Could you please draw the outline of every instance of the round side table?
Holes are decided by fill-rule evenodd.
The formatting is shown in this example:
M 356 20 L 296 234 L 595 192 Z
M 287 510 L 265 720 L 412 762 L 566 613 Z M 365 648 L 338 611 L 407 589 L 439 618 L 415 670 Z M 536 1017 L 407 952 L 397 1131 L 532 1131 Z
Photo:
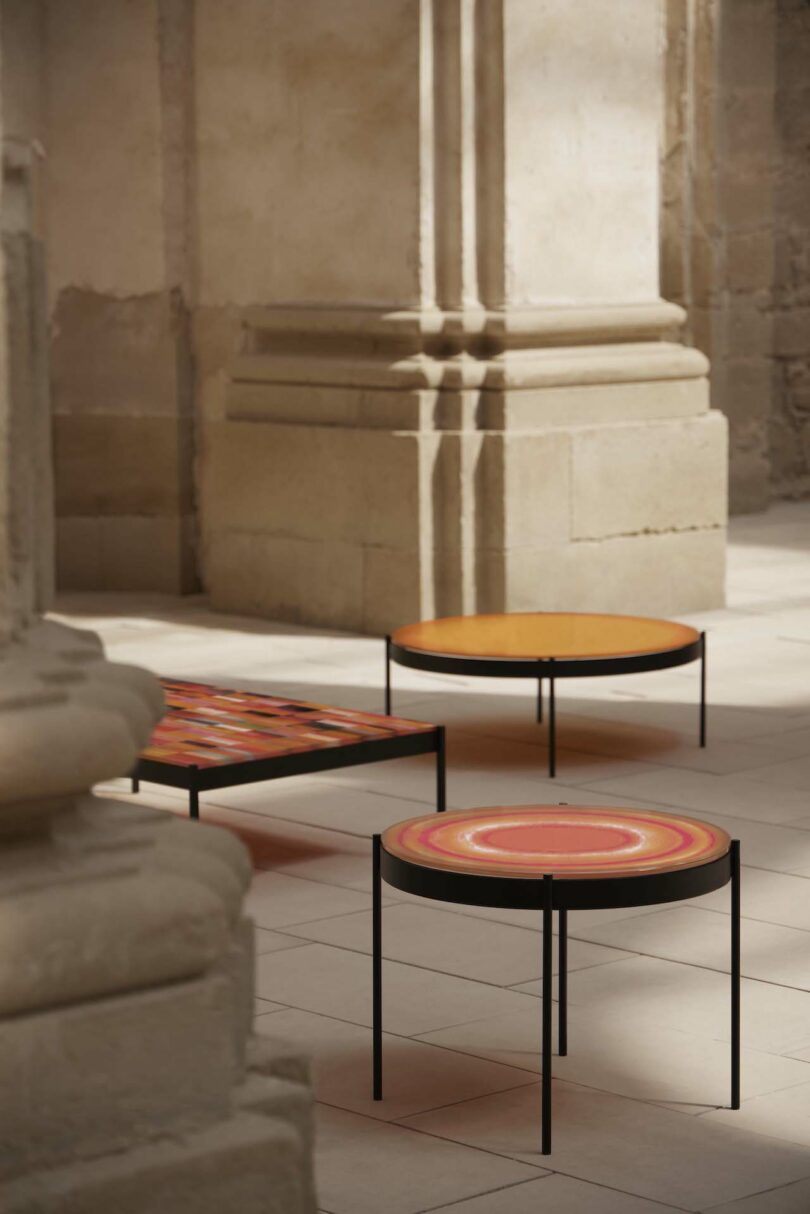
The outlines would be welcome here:
M 740 845 L 717 826 L 688 817 L 639 809 L 575 806 L 516 806 L 473 809 L 421 816 L 395 824 L 373 840 L 373 1098 L 382 1100 L 382 964 L 381 882 L 420 896 L 448 902 L 542 912 L 542 1084 L 541 1153 L 551 1152 L 552 962 L 553 911 L 558 911 L 559 943 L 558 1004 L 558 1053 L 567 1054 L 567 915 L 569 910 L 643 906 L 692 898 L 731 883 L 731 1109 L 740 1108 Z
M 699 746 L 706 745 L 706 634 L 691 627 L 668 620 L 608 614 L 536 612 L 450 617 L 404 626 L 386 638 L 385 671 L 385 713 L 391 715 L 391 663 L 426 671 L 475 676 L 538 679 L 537 720 L 543 720 L 543 679 L 549 680 L 549 777 L 556 775 L 555 679 L 654 671 L 700 661 Z

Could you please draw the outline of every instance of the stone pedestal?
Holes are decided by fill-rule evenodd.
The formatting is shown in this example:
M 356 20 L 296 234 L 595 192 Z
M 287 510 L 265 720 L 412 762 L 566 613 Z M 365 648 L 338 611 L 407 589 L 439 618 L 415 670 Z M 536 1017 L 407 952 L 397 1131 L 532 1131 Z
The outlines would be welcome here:
M 684 313 L 658 296 L 658 159 L 662 13 L 656 1 L 497 0 L 416 5 L 398 0 L 313 1 L 305 23 L 293 19 L 247 22 L 235 32 L 217 5 L 201 4 L 197 17 L 201 272 L 196 341 L 210 348 L 214 329 L 225 357 L 199 360 L 204 432 L 201 492 L 204 578 L 216 607 L 377 633 L 419 617 L 462 612 L 555 608 L 674 612 L 718 605 L 723 598 L 726 441 L 724 419 L 708 410 L 707 359 L 677 341 Z M 220 148 L 234 159 L 249 136 L 256 168 L 250 181 L 228 179 Z M 234 255 L 247 223 L 256 246 L 249 266 Z M 248 105 L 257 128 L 239 129 Z
M 127 771 L 163 709 L 160 690 L 150 674 L 106 662 L 94 636 L 51 624 L 33 624 L 3 651 L 0 666 L 0 1172 L 4 1214 L 142 1214 L 160 1207 L 175 1214 L 218 1214 L 231 1206 L 244 1214 L 312 1214 L 315 1208 L 311 1169 L 310 1093 L 305 1063 L 251 1041 L 253 937 L 240 905 L 252 871 L 242 845 L 227 832 L 86 794 L 90 783 Z

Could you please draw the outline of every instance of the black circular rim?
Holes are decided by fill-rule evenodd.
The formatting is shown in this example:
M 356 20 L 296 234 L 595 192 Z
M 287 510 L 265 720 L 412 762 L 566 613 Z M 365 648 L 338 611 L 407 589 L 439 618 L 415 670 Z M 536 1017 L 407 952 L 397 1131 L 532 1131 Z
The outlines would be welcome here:
M 392 639 L 388 639 L 388 652 L 392 661 L 399 665 L 431 672 L 493 677 L 535 678 L 540 677 L 584 677 L 641 672 L 671 668 L 690 663 L 699 659 L 702 651 L 702 637 L 698 636 L 695 640 L 677 648 L 646 653 L 601 657 L 575 658 L 500 658 L 471 655 L 455 655 L 412 649 L 398 644 Z
M 560 877 L 552 880 L 553 909 L 606 909 L 650 905 L 687 899 L 719 889 L 730 881 L 732 873 L 731 850 L 714 860 L 665 872 L 629 876 L 576 878 Z M 434 900 L 505 909 L 542 910 L 544 903 L 544 877 L 505 877 L 448 870 L 410 862 L 390 852 L 380 843 L 380 870 L 382 879 L 394 888 Z

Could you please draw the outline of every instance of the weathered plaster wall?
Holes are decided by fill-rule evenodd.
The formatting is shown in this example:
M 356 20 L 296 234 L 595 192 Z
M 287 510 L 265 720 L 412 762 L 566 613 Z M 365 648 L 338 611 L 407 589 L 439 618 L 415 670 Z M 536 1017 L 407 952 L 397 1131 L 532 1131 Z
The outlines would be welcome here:
M 194 586 L 193 393 L 188 305 L 189 277 L 187 170 L 190 146 L 186 96 L 190 83 L 182 49 L 190 34 L 183 0 L 144 0 L 136 5 L 79 0 L 69 5 L 43 0 L 49 271 L 53 335 L 52 359 L 56 484 L 58 577 L 63 588 L 191 590 Z

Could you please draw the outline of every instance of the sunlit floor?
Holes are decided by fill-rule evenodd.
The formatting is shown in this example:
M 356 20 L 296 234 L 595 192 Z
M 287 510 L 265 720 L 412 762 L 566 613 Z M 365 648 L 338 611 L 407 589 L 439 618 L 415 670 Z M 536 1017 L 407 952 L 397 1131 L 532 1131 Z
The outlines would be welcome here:
M 201 798 L 204 818 L 237 829 L 253 851 L 257 871 L 248 907 L 258 926 L 256 1031 L 298 1042 L 314 1056 L 318 1101 L 317 1175 L 320 1207 L 331 1214 L 412 1214 L 433 1209 L 465 1214 L 662 1214 L 669 1209 L 741 1214 L 808 1214 L 810 1199 L 810 502 L 734 521 L 730 534 L 728 608 L 688 618 L 708 631 L 710 716 L 708 749 L 697 748 L 698 667 L 560 684 L 558 780 L 547 780 L 544 728 L 534 723 L 534 686 L 396 671 L 394 711 L 449 726 L 449 807 L 535 802 L 673 807 L 715 820 L 741 842 L 743 861 L 743 1108 L 729 1112 L 728 890 L 671 906 L 570 915 L 569 1057 L 555 1060 L 553 1155 L 539 1155 L 540 932 L 536 914 L 430 904 L 389 890 L 383 915 L 386 1091 L 381 1105 L 370 1100 L 370 834 L 433 806 L 432 759 L 402 760 L 221 791 Z M 65 619 L 100 631 L 111 656 L 161 672 L 381 711 L 382 642 L 214 614 L 198 599 L 74 595 L 59 604 Z M 141 800 L 184 813 L 184 796 L 144 784 Z

